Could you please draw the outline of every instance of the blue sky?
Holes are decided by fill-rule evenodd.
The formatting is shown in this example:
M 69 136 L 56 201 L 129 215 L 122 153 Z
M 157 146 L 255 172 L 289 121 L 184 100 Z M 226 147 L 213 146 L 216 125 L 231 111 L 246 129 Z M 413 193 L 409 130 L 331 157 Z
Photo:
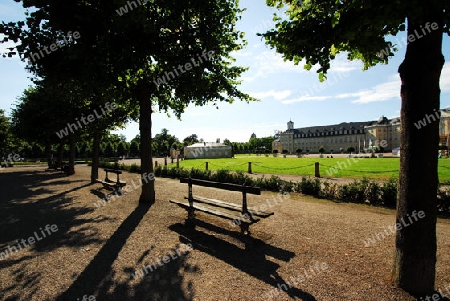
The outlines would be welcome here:
M 296 128 L 309 126 L 334 124 L 346 121 L 361 121 L 376 120 L 383 115 L 389 118 L 400 116 L 401 103 L 400 96 L 400 81 L 397 70 L 404 57 L 406 47 L 403 41 L 407 34 L 403 32 L 391 39 L 400 49 L 387 65 L 380 65 L 362 72 L 362 63 L 358 61 L 348 61 L 345 54 L 339 55 L 333 62 L 326 82 L 320 83 L 316 71 L 306 71 L 301 63 L 297 66 L 290 62 L 284 62 L 281 56 L 267 46 L 255 33 L 267 31 L 273 25 L 272 16 L 275 10 L 266 6 L 263 1 L 241 0 L 240 5 L 246 9 L 237 27 L 242 31 L 246 32 L 247 48 L 234 54 L 238 65 L 250 67 L 242 76 L 241 90 L 261 100 L 260 102 L 245 103 L 219 104 L 219 110 L 212 106 L 194 107 L 187 108 L 180 121 L 163 113 L 153 114 L 153 134 L 159 133 L 163 127 L 181 140 L 194 133 L 208 142 L 227 138 L 234 142 L 244 142 L 249 140 L 251 134 L 255 133 L 258 137 L 271 136 L 278 130 L 285 130 L 290 119 L 294 122 Z M 31 75 L 24 70 L 25 65 L 17 57 L 6 59 L 0 57 L 0 108 L 9 114 L 13 105 L 26 87 L 31 84 Z M 0 0 L 0 21 L 23 20 L 21 6 L 12 0 Z M 450 63 L 446 62 L 441 77 L 441 108 L 450 107 Z M 128 141 L 140 133 L 137 123 L 130 123 L 127 128 L 115 132 L 126 135 Z M 448 61 L 450 53 L 450 38 L 444 35 L 443 53 Z M 0 44 L 0 52 L 7 46 Z

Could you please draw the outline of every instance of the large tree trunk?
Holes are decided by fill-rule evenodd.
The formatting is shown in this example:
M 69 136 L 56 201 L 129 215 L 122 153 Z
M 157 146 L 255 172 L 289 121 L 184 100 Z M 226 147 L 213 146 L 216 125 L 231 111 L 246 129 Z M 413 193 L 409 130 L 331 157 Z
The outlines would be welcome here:
M 401 225 L 396 233 L 396 246 L 392 280 L 396 285 L 413 294 L 429 294 L 434 291 L 436 255 L 437 248 L 436 237 L 437 205 L 437 189 L 438 185 L 437 162 L 438 158 L 440 93 L 439 80 L 444 61 L 442 53 L 442 18 L 441 12 L 429 13 L 425 20 L 418 20 L 408 17 L 408 37 L 413 34 L 416 39 L 408 44 L 405 58 L 399 69 L 400 76 L 402 81 L 401 92 L 402 101 L 401 114 L 401 151 L 397 211 L 396 222 Z M 425 27 L 428 21 L 430 25 L 435 22 L 440 27 L 436 30 L 427 31 Z M 419 128 L 415 125 L 420 120 L 425 121 L 427 125 Z M 422 28 L 426 30 L 426 34 L 423 33 Z M 428 11 L 424 6 L 423 11 Z
M 49 166 L 50 168 L 50 164 L 52 160 L 51 147 L 51 143 L 50 141 L 46 141 L 45 144 L 45 155 L 47 159 L 48 164 L 49 162 Z
M 69 136 L 69 168 L 67 172 L 68 175 L 72 175 L 75 174 L 75 166 L 74 168 L 75 162 L 75 154 L 76 142 L 76 138 L 74 134 L 72 132 Z
M 63 141 L 64 140 L 61 140 L 58 147 L 58 162 L 59 160 L 60 164 L 62 164 L 64 155 L 64 145 L 65 145 Z
M 149 85 L 141 81 L 138 85 L 137 96 L 140 107 L 140 135 L 141 147 L 140 146 L 141 157 L 142 190 L 139 203 L 155 203 L 155 195 L 154 176 L 148 176 L 153 174 L 152 153 L 151 120 L 151 102 L 150 97 L 151 93 Z
M 98 178 L 99 157 L 100 149 L 101 131 L 97 129 L 94 129 L 93 136 L 92 156 L 91 177 L 91 183 L 95 183 Z

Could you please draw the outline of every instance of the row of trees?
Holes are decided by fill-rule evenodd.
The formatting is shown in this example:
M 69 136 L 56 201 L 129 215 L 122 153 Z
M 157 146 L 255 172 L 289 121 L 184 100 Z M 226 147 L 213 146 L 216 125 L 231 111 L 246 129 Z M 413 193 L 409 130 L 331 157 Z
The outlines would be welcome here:
M 230 53 L 241 49 L 245 44 L 242 33 L 236 30 L 235 25 L 241 12 L 236 0 L 220 1 L 211 0 L 176 2 L 168 0 L 151 1 L 144 3 L 141 7 L 122 16 L 117 14 L 116 9 L 126 4 L 126 0 L 84 2 L 76 1 L 60 2 L 48 0 L 23 1 L 23 6 L 28 10 L 26 20 L 0 24 L 0 33 L 4 35 L 2 42 L 14 41 L 18 47 L 7 52 L 6 56 L 19 55 L 34 75 L 35 86 L 25 91 L 13 113 L 12 122 L 15 128 L 21 129 L 20 137 L 34 140 L 45 146 L 45 151 L 49 156 L 52 144 L 60 144 L 58 154 L 62 157 L 64 145 L 69 145 L 69 161 L 71 174 L 75 172 L 74 163 L 76 145 L 86 134 L 92 142 L 93 161 L 91 175 L 92 182 L 98 177 L 98 161 L 102 137 L 110 130 L 123 127 L 128 120 L 138 120 L 140 124 L 140 149 L 143 174 L 152 173 L 152 128 L 151 114 L 155 111 L 171 112 L 179 118 L 189 104 L 203 105 L 211 101 L 215 106 L 219 101 L 232 102 L 236 100 L 250 101 L 255 100 L 237 89 L 238 77 L 247 69 L 235 65 Z M 166 81 L 155 83 L 154 80 L 193 60 L 197 61 L 196 67 Z M 143 184 L 140 203 L 153 203 L 155 199 L 154 182 Z M 53 44 L 55 40 L 66 46 L 36 59 L 30 59 L 33 55 Z M 200 62 L 198 58 L 206 53 L 209 57 Z M 101 111 L 101 117 L 88 118 Z M 77 33 L 77 38 L 70 37 L 69 32 Z M 113 103 L 114 110 L 105 110 Z M 158 145 L 160 151 L 168 146 Z

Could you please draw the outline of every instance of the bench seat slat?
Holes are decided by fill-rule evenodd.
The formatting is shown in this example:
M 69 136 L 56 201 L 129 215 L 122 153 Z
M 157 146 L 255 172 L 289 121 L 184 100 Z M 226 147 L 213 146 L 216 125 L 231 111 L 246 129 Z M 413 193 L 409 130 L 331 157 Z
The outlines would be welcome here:
M 117 185 L 114 183 L 106 182 L 99 179 L 97 179 L 96 182 L 99 183 L 103 184 L 106 188 L 106 186 L 112 188 L 113 188 Z
M 230 203 L 215 199 L 211 199 L 199 196 L 194 196 L 194 202 L 199 202 L 212 205 L 217 207 L 228 208 L 228 209 L 240 212 L 242 211 L 242 205 Z M 257 216 L 263 218 L 270 217 L 268 216 L 274 215 L 274 212 L 270 212 L 254 210 L 255 209 L 250 209 L 248 210 L 252 215 Z M 185 199 L 189 199 L 186 196 Z
M 239 220 L 246 223 L 251 224 L 258 222 L 261 218 L 255 217 L 251 219 L 237 211 L 232 211 L 224 209 L 220 210 L 222 208 L 204 203 L 195 203 L 194 201 L 192 208 L 200 211 L 220 217 L 232 220 Z M 187 200 L 183 201 L 174 200 L 170 200 L 170 202 L 176 204 L 181 207 L 185 209 L 191 208 L 190 204 Z
M 105 182 L 112 183 L 116 183 L 117 185 L 117 181 L 114 181 L 108 178 L 107 177 Z M 119 181 L 119 182 L 122 187 L 125 186 L 126 186 L 126 181 L 120 180 Z

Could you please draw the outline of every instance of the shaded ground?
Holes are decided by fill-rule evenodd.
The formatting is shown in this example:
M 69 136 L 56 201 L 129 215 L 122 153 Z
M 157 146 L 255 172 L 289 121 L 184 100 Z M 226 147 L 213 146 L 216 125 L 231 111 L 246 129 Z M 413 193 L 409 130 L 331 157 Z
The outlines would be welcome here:
M 389 278 L 394 246 L 394 235 L 376 238 L 375 234 L 383 231 L 395 221 L 394 211 L 360 205 L 335 203 L 291 194 L 287 199 L 265 191 L 262 196 L 249 196 L 249 206 L 269 204 L 275 215 L 250 227 L 256 240 L 255 250 L 248 252 L 237 238 L 237 227 L 224 220 L 199 214 L 201 221 L 194 232 L 183 225 L 187 212 L 167 201 L 171 199 L 182 199 L 187 193 L 187 185 L 171 179 L 156 178 L 157 202 L 152 206 L 138 206 L 139 188 L 130 190 L 125 196 L 113 199 L 103 207 L 98 208 L 93 204 L 102 199 L 105 192 L 100 184 L 89 184 L 90 167 L 77 165 L 77 175 L 66 177 L 56 172 L 45 171 L 45 167 L 17 167 L 1 170 L 0 175 L 0 252 L 10 249 L 23 239 L 39 235 L 42 239 L 26 247 L 6 254 L 0 262 L 0 300 L 82 300 L 83 296 L 95 296 L 96 300 L 196 300 L 200 301 L 239 300 L 417 300 L 402 291 L 391 287 Z M 450 220 L 438 220 L 438 257 L 436 287 L 450 292 Z M 221 191 L 210 188 L 194 187 L 194 194 L 239 202 L 241 197 L 239 193 Z M 40 231 L 47 225 L 57 225 L 58 230 L 43 238 Z M 124 172 L 123 178 L 132 187 L 139 175 Z M 154 264 L 153 270 L 134 280 L 132 274 Z M 193 250 L 177 254 L 177 250 L 191 245 Z M 168 261 L 160 265 L 156 264 L 160 258 Z M 374 241 L 367 245 L 368 238 Z M 100 177 L 105 176 L 100 169 Z

